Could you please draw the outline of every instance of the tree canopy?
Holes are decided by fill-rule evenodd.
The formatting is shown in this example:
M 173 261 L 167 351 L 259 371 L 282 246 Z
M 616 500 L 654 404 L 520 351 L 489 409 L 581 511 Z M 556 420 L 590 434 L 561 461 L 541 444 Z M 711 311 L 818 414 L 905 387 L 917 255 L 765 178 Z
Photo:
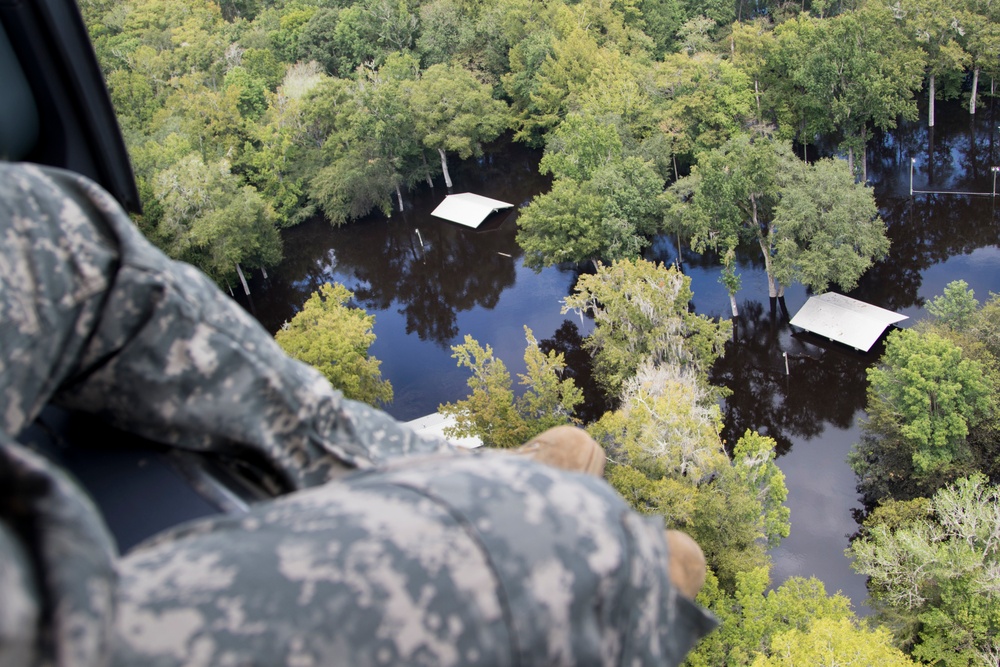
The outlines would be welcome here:
M 997 586 L 997 573 L 1000 566 L 1000 490 L 983 475 L 975 474 L 938 491 L 931 499 L 924 513 L 901 523 L 881 522 L 876 514 L 866 525 L 866 531 L 850 548 L 856 570 L 870 577 L 869 589 L 872 600 L 882 619 L 893 627 L 903 645 L 911 646 L 915 657 L 927 663 L 949 665 L 990 664 L 1000 655 L 1000 593 Z
M 718 249 L 723 260 L 741 244 L 754 243 L 760 250 L 768 278 L 769 297 L 781 297 L 786 286 L 797 280 L 818 291 L 824 291 L 831 282 L 850 290 L 874 261 L 887 255 L 889 243 L 870 188 L 855 181 L 844 161 L 824 159 L 808 165 L 793 154 L 789 142 L 741 133 L 720 147 L 699 155 L 690 175 L 675 182 L 667 192 L 667 216 L 673 228 L 689 237 L 695 250 Z M 731 298 L 739 282 L 724 274 Z
M 530 329 L 525 327 L 527 344 L 524 355 L 527 373 L 519 375 L 519 384 L 524 387 L 523 392 L 515 396 L 512 380 L 503 361 L 495 357 L 490 346 L 482 346 L 470 336 L 465 336 L 465 342 L 452 348 L 456 362 L 472 371 L 468 383 L 471 392 L 467 398 L 440 406 L 439 413 L 455 418 L 456 424 L 447 434 L 454 437 L 477 436 L 485 446 L 505 448 L 518 446 L 551 427 L 574 422 L 574 410 L 583 400 L 582 393 L 571 378 L 560 377 L 565 366 L 563 355 L 554 351 L 543 353 Z
M 287 354 L 316 368 L 338 389 L 348 398 L 374 404 L 387 404 L 393 400 L 393 390 L 389 381 L 382 379 L 380 368 L 381 362 L 367 353 L 374 340 L 374 316 L 367 315 L 363 310 L 346 305 L 354 295 L 342 285 L 326 283 L 306 301 L 301 310 L 275 334 L 275 339 Z

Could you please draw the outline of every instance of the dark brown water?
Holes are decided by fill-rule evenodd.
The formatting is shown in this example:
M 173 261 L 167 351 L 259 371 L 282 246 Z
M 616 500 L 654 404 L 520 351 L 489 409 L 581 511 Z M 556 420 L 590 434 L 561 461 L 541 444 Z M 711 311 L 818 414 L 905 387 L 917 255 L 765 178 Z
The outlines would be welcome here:
M 467 372 L 456 367 L 449 348 L 470 335 L 491 346 L 513 374 L 523 371 L 524 324 L 539 338 L 571 351 L 591 325 L 560 313 L 560 300 L 570 292 L 577 276 L 574 268 L 548 269 L 537 274 L 523 267 L 516 241 L 516 209 L 473 231 L 429 216 L 447 192 L 440 187 L 410 195 L 405 212 L 386 219 L 380 216 L 336 230 L 319 219 L 285 233 L 286 261 L 265 280 L 255 277 L 251 309 L 271 332 L 277 329 L 323 281 L 339 281 L 355 292 L 355 302 L 376 316 L 374 353 L 397 395 L 388 412 L 405 421 L 434 412 L 440 403 L 465 397 Z M 734 341 L 712 375 L 734 392 L 725 405 L 725 438 L 731 443 L 749 428 L 777 439 L 792 512 L 792 533 L 773 554 L 775 583 L 795 575 L 820 577 L 830 592 L 842 590 L 864 614 L 865 585 L 843 554 L 856 525 L 850 511 L 858 506 L 854 476 L 844 460 L 857 437 L 865 403 L 865 369 L 878 360 L 878 348 L 864 355 L 792 331 L 780 310 L 771 313 L 763 267 L 751 251 L 741 262 L 743 285 Z M 919 122 L 879 137 L 869 151 L 869 175 L 892 239 L 891 257 L 873 268 L 850 295 L 911 317 L 903 326 L 924 317 L 923 302 L 939 294 L 950 280 L 965 279 L 981 299 L 1000 288 L 997 202 L 992 196 L 910 195 L 911 157 L 914 189 L 993 193 L 993 166 L 1000 164 L 998 128 L 988 106 L 973 119 L 957 105 L 942 105 L 933 134 Z M 454 192 L 474 192 L 522 206 L 550 184 L 536 172 L 539 153 L 504 144 L 485 159 L 456 166 Z M 684 251 L 681 264 L 691 279 L 698 313 L 728 317 L 729 302 L 713 260 Z M 663 236 L 649 250 L 646 257 L 672 263 L 678 258 L 674 242 Z M 800 285 L 786 291 L 787 308 L 793 315 L 809 296 Z

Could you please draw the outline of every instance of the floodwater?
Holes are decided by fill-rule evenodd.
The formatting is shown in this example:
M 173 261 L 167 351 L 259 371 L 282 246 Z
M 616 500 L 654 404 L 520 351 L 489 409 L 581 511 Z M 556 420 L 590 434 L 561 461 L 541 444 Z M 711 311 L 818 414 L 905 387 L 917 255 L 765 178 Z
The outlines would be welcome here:
M 446 193 L 441 186 L 410 195 L 405 212 L 387 219 L 380 215 L 336 230 L 318 219 L 285 232 L 285 261 L 264 279 L 258 274 L 251 283 L 252 300 L 240 299 L 272 333 L 293 315 L 313 290 L 326 281 L 340 281 L 355 293 L 355 303 L 376 316 L 373 355 L 382 361 L 382 375 L 393 383 L 395 400 L 386 410 L 401 421 L 433 413 L 439 404 L 465 398 L 468 372 L 456 366 L 450 350 L 468 335 L 491 347 L 514 376 L 523 370 L 524 326 L 530 327 L 538 340 L 580 359 L 579 342 L 590 330 L 590 322 L 561 312 L 561 300 L 571 291 L 577 277 L 575 267 L 551 268 L 537 274 L 522 266 L 522 255 L 515 241 L 517 209 L 493 216 L 479 231 L 432 218 L 429 214 Z M 725 438 L 731 443 L 752 428 L 778 441 L 778 464 L 785 473 L 791 511 L 791 535 L 773 552 L 775 584 L 791 576 L 817 576 L 831 593 L 840 590 L 865 614 L 865 580 L 853 572 L 843 552 L 857 527 L 851 512 L 859 506 L 853 473 L 845 462 L 865 412 L 866 368 L 878 361 L 879 347 L 864 355 L 792 330 L 780 309 L 772 313 L 761 261 L 750 250 L 741 260 L 740 317 L 726 355 L 713 371 L 713 378 L 734 392 L 725 403 Z M 938 124 L 931 133 L 922 120 L 876 138 L 869 150 L 869 176 L 892 240 L 891 256 L 868 272 L 851 296 L 909 316 L 904 327 L 926 315 L 922 305 L 955 279 L 965 279 L 980 299 L 1000 289 L 1000 253 L 992 167 L 1000 164 L 1000 133 L 989 105 L 973 118 L 955 103 L 938 107 Z M 483 159 L 454 166 L 455 192 L 471 191 L 522 206 L 550 183 L 536 172 L 539 153 L 504 143 Z M 712 259 L 683 251 L 679 263 L 691 278 L 696 312 L 728 318 L 730 304 Z M 662 236 L 647 250 L 647 258 L 672 263 L 679 259 L 675 243 Z M 809 296 L 803 287 L 786 289 L 787 310 L 794 315 Z M 910 165 L 914 190 L 975 192 L 987 195 L 911 194 Z

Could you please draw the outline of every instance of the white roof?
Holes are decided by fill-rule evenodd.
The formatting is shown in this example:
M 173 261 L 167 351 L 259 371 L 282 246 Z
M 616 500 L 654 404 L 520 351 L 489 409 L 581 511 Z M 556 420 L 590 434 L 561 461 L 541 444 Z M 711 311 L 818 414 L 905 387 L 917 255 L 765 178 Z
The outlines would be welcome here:
M 867 352 L 879 338 L 887 327 L 909 317 L 839 294 L 830 292 L 810 298 L 791 320 L 790 324 L 833 340 Z
M 419 435 L 425 435 L 445 439 L 458 446 L 471 449 L 482 446 L 482 442 L 478 437 L 450 438 L 443 433 L 445 428 L 456 424 L 455 417 L 447 417 L 437 412 L 406 423 Z
M 447 196 L 441 204 L 433 211 L 431 215 L 474 228 L 478 227 L 491 214 L 499 209 L 511 208 L 513 204 L 508 203 L 471 193 L 462 193 Z

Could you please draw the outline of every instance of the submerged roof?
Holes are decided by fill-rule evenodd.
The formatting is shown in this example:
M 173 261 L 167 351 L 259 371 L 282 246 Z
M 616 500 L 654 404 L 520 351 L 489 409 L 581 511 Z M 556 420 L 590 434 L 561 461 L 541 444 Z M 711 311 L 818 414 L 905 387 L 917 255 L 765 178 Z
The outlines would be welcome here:
M 839 294 L 830 292 L 810 298 L 791 320 L 790 324 L 866 352 L 870 349 L 888 327 L 909 317 Z
M 419 435 L 426 435 L 445 439 L 458 446 L 471 449 L 482 446 L 482 441 L 478 437 L 472 436 L 464 438 L 452 438 L 445 435 L 444 428 L 457 425 L 454 417 L 447 417 L 439 413 L 434 413 L 405 423 Z
M 447 196 L 441 204 L 433 211 L 431 215 L 474 228 L 478 227 L 489 215 L 498 210 L 513 207 L 513 204 L 508 203 L 471 193 L 462 193 Z

